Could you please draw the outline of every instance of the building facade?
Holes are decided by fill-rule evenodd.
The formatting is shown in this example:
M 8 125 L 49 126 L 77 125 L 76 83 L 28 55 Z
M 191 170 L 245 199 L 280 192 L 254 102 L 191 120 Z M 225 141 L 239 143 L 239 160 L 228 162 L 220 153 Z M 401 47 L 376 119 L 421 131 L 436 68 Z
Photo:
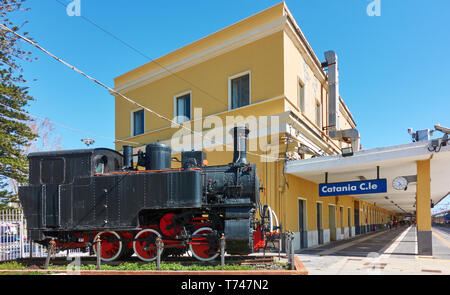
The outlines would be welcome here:
M 180 150 L 201 149 L 206 151 L 209 165 L 228 164 L 232 159 L 232 138 L 227 132 L 235 125 L 251 122 L 249 146 L 248 160 L 257 164 L 258 176 L 265 189 L 261 195 L 261 201 L 270 205 L 277 215 L 284 229 L 296 232 L 295 249 L 304 248 L 345 238 L 373 230 L 374 225 L 382 226 L 394 217 L 393 212 L 377 206 L 373 203 L 350 196 L 318 197 L 318 184 L 286 173 L 286 163 L 290 161 L 342 154 L 342 148 L 355 147 L 355 143 L 344 136 L 335 136 L 336 126 L 341 130 L 355 130 L 356 124 L 350 111 L 338 93 L 334 101 L 330 101 L 330 93 L 335 84 L 330 82 L 330 71 L 333 63 L 324 64 L 312 49 L 285 3 L 281 3 L 115 78 L 115 89 L 148 109 L 138 108 L 118 95 L 115 100 L 116 142 L 116 150 L 122 150 L 123 145 L 132 145 L 137 149 L 148 143 L 159 141 L 171 145 L 174 157 L 179 157 Z M 338 120 L 331 124 L 333 115 Z

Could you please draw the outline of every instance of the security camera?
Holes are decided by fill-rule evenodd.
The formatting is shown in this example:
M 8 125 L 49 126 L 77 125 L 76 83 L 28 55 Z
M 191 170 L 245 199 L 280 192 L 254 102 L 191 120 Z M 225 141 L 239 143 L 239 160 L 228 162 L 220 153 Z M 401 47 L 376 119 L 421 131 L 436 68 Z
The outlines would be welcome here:
M 441 146 L 446 146 L 450 140 L 449 137 L 450 132 L 450 128 L 445 127 L 441 126 L 438 124 L 437 124 L 434 126 L 436 130 L 441 132 L 445 134 L 444 135 L 440 143 Z
M 417 138 L 417 133 L 413 131 L 413 129 L 412 128 L 408 128 L 408 130 L 407 130 L 410 135 L 411 135 L 412 139 L 413 142 L 417 141 L 418 137 Z
M 440 139 L 433 139 L 431 143 L 431 147 L 434 149 L 436 149 L 442 144 L 442 140 Z

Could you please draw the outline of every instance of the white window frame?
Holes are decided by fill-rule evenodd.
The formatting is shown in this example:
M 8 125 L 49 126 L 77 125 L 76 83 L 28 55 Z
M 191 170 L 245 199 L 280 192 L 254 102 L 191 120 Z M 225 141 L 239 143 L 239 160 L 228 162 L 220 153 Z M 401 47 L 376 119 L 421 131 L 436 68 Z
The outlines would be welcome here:
M 316 99 L 315 102 L 315 107 L 314 111 L 315 115 L 315 123 L 317 127 L 321 130 L 322 130 L 322 105 L 320 101 Z M 317 109 L 319 109 L 319 116 L 317 116 Z
M 229 111 L 241 108 L 246 106 L 244 106 L 232 109 L 232 100 L 231 81 L 237 78 L 239 78 L 246 75 L 249 75 L 249 104 L 247 105 L 251 105 L 252 101 L 251 96 L 252 90 L 251 92 L 252 85 L 251 80 L 252 77 L 251 70 L 246 70 L 246 71 L 238 73 L 234 75 L 228 77 L 228 109 Z
M 298 77 L 297 82 L 297 100 L 300 112 L 303 113 L 305 113 L 306 99 L 306 93 L 305 88 L 306 84 Z M 300 101 L 300 85 L 302 88 L 302 97 L 303 99 L 304 100 Z
M 145 133 L 145 124 L 146 120 L 145 109 L 141 108 L 137 108 L 130 111 L 131 130 L 130 131 L 131 137 L 133 137 L 141 135 Z M 143 133 L 136 135 L 134 133 L 134 113 L 135 113 L 139 111 L 143 111 L 144 128 Z
M 190 112 L 191 112 L 190 116 L 190 120 L 182 122 L 175 121 L 180 124 L 186 122 L 192 121 L 192 112 L 193 114 L 192 105 L 192 90 L 188 90 L 177 94 L 173 96 L 173 106 L 174 114 L 173 118 L 177 118 L 177 98 L 184 96 L 188 94 L 190 95 Z

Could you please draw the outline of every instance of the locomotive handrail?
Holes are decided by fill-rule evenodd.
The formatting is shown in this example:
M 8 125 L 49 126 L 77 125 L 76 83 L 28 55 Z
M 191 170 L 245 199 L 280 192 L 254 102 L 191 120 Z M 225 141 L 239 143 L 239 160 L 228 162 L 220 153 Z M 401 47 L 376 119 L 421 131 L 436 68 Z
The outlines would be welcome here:
M 266 206 L 268 207 L 269 215 L 270 228 L 270 232 L 273 232 L 273 223 L 272 214 L 272 210 L 270 206 Z
M 276 229 L 279 233 L 279 224 L 278 219 L 276 213 L 272 210 L 270 206 L 267 205 L 267 209 L 269 213 L 268 215 L 270 226 L 270 231 L 272 234 L 273 230 L 273 222 L 275 218 Z
M 203 169 L 199 168 L 190 168 L 186 169 L 182 168 L 173 168 L 171 169 L 155 170 L 151 170 L 133 171 L 118 172 L 102 173 L 95 173 L 94 176 L 111 175 L 133 174 L 143 173 L 156 172 L 162 172 L 177 171 L 196 170 L 203 171 Z
M 273 216 L 275 219 L 277 231 L 279 231 L 279 224 L 277 216 L 274 210 L 271 209 L 271 211 L 273 215 Z

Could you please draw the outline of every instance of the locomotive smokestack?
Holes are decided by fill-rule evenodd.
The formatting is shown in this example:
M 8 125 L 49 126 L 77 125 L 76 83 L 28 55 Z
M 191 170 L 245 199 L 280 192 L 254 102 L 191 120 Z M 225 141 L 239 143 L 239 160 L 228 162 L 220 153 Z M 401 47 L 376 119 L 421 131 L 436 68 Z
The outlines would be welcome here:
M 126 169 L 132 169 L 133 167 L 133 147 L 131 146 L 123 146 L 123 167 Z
M 246 127 L 241 126 L 237 127 L 234 127 L 230 132 L 233 136 L 234 140 L 234 144 L 233 163 L 236 164 L 247 164 L 249 163 L 247 157 L 247 142 L 249 131 L 250 130 Z

